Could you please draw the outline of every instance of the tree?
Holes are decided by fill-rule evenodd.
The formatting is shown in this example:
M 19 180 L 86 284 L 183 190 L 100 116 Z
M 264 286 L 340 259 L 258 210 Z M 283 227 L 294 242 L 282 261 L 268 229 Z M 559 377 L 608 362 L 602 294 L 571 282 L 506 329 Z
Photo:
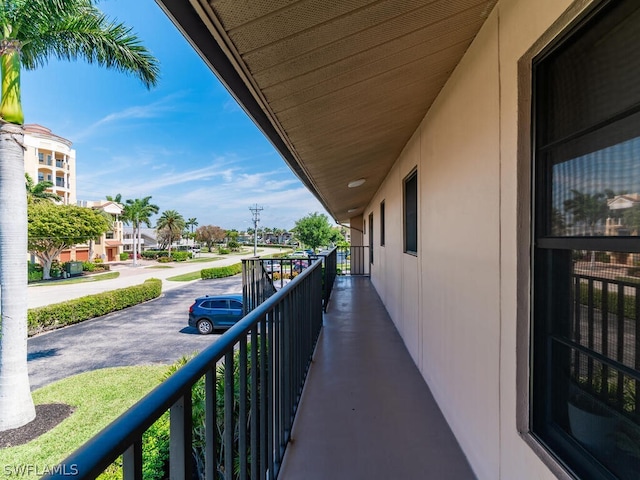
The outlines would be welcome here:
M 53 182 L 45 181 L 39 182 L 36 184 L 28 173 L 25 173 L 25 183 L 27 194 L 27 203 L 30 204 L 36 202 L 51 200 L 52 201 L 61 201 L 61 197 L 54 193 L 46 190 L 53 186 Z
M 29 386 L 27 364 L 27 273 L 24 267 L 24 256 L 27 249 L 27 202 L 24 193 L 24 117 L 22 112 L 20 75 L 21 67 L 30 70 L 44 66 L 49 59 L 72 60 L 80 59 L 136 76 L 148 87 L 156 84 L 158 75 L 158 63 L 128 27 L 107 18 L 95 5 L 95 0 L 6 0 L 0 3 L 0 30 L 2 37 L 0 44 L 1 81 L 0 122 L 0 289 L 2 293 L 0 301 L 0 431 L 20 427 L 36 417 Z
M 584 223 L 587 227 L 589 235 L 594 235 L 597 223 L 607 217 L 609 211 L 606 200 L 606 195 L 603 193 L 588 194 L 572 189 L 573 198 L 564 201 L 564 206 L 565 210 L 572 214 L 575 223 Z
M 338 244 L 345 241 L 345 237 L 340 228 L 331 228 L 330 236 L 329 238 L 329 242 L 330 242 L 337 245 Z
M 198 242 L 206 244 L 209 250 L 211 250 L 212 245 L 223 241 L 225 237 L 227 232 L 221 228 L 217 226 L 210 225 L 206 225 L 198 228 L 195 233 L 195 238 Z
M 161 232 L 168 237 L 168 249 L 169 257 L 171 257 L 171 247 L 173 242 L 181 237 L 181 233 L 185 226 L 185 221 L 182 215 L 175 210 L 166 210 L 161 215 L 157 222 L 156 228 L 159 233 Z
M 194 236 L 193 234 L 194 232 L 194 228 L 198 226 L 199 224 L 197 220 L 197 218 L 193 217 L 188 219 L 185 223 L 185 228 L 186 226 L 189 230 L 190 236 L 193 240 Z
M 607 198 L 605 193 L 586 194 L 572 188 L 573 198 L 564 201 L 564 207 L 568 212 L 572 214 L 574 222 L 580 223 L 584 223 L 587 227 L 589 235 L 593 236 L 595 233 L 595 228 L 598 222 L 606 218 L 609 212 L 606 199 Z M 591 268 L 595 267 L 595 251 L 591 251 Z
M 297 238 L 304 244 L 314 250 L 321 246 L 325 246 L 329 243 L 331 235 L 331 226 L 326 215 L 315 212 L 304 217 L 296 221 L 293 230 Z
M 159 210 L 158 206 L 150 203 L 152 196 L 148 196 L 141 199 L 127 199 L 124 208 L 123 221 L 128 224 L 131 223 L 133 228 L 133 265 L 137 266 L 137 258 L 140 247 L 141 240 L 140 227 L 143 224 L 150 228 L 151 224 L 150 218 L 153 214 L 157 214 Z
M 120 204 L 124 203 L 122 201 L 122 196 L 119 192 L 116 196 L 113 197 L 109 195 L 105 196 L 106 200 L 116 203 Z
M 624 210 L 624 213 L 622 214 L 624 225 L 628 227 L 635 235 L 640 235 L 640 205 L 636 204 L 629 208 Z
M 58 205 L 48 202 L 40 202 L 29 205 L 28 210 L 28 250 L 39 259 L 43 267 L 43 279 L 49 279 L 52 261 L 56 259 L 62 251 L 72 246 L 98 237 L 110 229 L 109 221 L 99 212 L 92 209 L 71 205 Z

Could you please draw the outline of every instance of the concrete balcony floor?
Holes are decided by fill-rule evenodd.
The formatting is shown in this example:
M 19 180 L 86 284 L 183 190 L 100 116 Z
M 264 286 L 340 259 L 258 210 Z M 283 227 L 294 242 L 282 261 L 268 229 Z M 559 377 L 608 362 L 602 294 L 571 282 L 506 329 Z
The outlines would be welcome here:
M 471 480 L 476 478 L 426 384 L 412 360 L 369 279 L 365 277 L 337 277 L 320 339 L 309 374 L 280 473 L 279 478 L 286 480 L 334 480 L 385 479 Z

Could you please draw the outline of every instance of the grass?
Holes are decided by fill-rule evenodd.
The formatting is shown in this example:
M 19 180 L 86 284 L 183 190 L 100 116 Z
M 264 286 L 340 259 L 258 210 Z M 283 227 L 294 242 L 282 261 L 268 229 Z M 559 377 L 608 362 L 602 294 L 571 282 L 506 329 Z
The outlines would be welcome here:
M 196 258 L 188 260 L 187 263 L 200 263 L 211 262 L 219 260 L 220 260 L 224 257 L 198 257 L 200 258 Z
M 63 285 L 83 283 L 93 282 L 112 279 L 119 277 L 120 272 L 106 272 L 108 273 L 97 274 L 85 276 L 74 277 L 66 279 L 52 281 L 48 281 L 50 280 L 29 284 L 36 286 L 46 286 Z
M 153 266 L 148 266 L 144 268 L 146 269 L 166 269 L 175 268 L 171 265 L 151 265 Z
M 167 278 L 168 281 L 174 281 L 183 282 L 201 279 L 201 272 L 199 271 L 194 271 L 196 272 L 192 272 L 180 275 Z
M 38 472 L 52 468 L 96 434 L 160 383 L 160 378 L 167 368 L 163 365 L 148 366 L 120 367 L 97 370 L 69 377 L 37 390 L 33 394 L 35 404 L 64 403 L 72 406 L 76 410 L 70 416 L 53 429 L 25 445 L 0 449 L 0 466 L 15 467 L 36 465 Z M 20 479 L 38 479 L 35 470 L 32 475 L 21 475 Z

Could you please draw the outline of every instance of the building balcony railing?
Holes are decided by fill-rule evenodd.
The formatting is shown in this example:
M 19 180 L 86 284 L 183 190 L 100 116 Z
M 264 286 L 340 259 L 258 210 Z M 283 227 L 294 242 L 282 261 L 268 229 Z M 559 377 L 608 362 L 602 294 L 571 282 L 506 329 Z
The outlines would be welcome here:
M 61 465 L 74 465 L 79 479 L 96 478 L 122 454 L 123 479 L 142 479 L 142 436 L 166 411 L 170 411 L 170 478 L 191 479 L 195 465 L 204 465 L 204 477 L 208 479 L 231 478 L 273 479 L 277 478 L 315 346 L 322 326 L 322 262 L 315 261 L 284 288 L 267 298 L 209 347 L 190 361 L 124 414 L 64 461 Z M 194 403 L 197 388 L 203 396 L 204 417 L 194 426 L 192 412 L 203 405 Z M 192 460 L 193 450 L 202 454 L 197 463 Z M 63 478 L 63 473 L 54 473 L 44 478 Z M 256 303 L 245 294 L 245 304 Z

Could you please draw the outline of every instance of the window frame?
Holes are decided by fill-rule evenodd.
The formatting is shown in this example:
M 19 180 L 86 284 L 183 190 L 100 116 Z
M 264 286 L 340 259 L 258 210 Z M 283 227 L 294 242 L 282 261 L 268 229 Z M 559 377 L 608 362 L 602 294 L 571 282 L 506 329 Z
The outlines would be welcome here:
M 403 182 L 403 253 L 418 257 L 418 209 L 419 205 L 418 194 L 419 189 L 418 182 L 418 168 L 414 167 L 409 174 L 404 177 Z M 409 209 L 409 201 L 415 204 Z M 408 194 L 413 194 L 412 198 L 408 198 Z M 409 191 L 410 186 L 415 191 Z M 409 226 L 413 227 L 410 232 Z
M 385 246 L 385 233 L 386 235 L 385 228 L 385 200 L 384 200 L 380 202 L 380 221 L 379 219 L 380 225 L 380 246 Z
M 368 217 L 369 221 L 369 262 L 370 264 L 374 264 L 374 225 L 373 212 L 374 211 L 370 212 Z
M 550 338 L 555 335 L 554 329 L 560 328 L 551 319 L 559 319 L 557 309 L 561 310 L 571 303 L 571 299 L 564 300 L 558 305 L 552 305 L 554 296 L 548 292 L 554 288 L 552 281 L 562 285 L 567 274 L 573 274 L 570 257 L 571 251 L 580 250 L 640 253 L 639 237 L 589 236 L 552 236 L 550 216 L 552 203 L 551 174 L 552 162 L 540 145 L 542 117 L 538 113 L 543 110 L 540 97 L 545 95 L 538 75 L 540 66 L 554 54 L 573 42 L 580 40 L 579 35 L 598 34 L 598 21 L 622 4 L 622 10 L 632 2 L 625 4 L 605 0 L 593 4 L 562 33 L 536 55 L 531 55 L 531 130 L 529 134 L 531 179 L 529 197 L 531 218 L 530 243 L 531 252 L 529 280 L 531 288 L 528 294 L 530 307 L 529 354 L 527 370 L 528 398 L 526 430 L 551 453 L 552 457 L 565 469 L 572 471 L 581 478 L 598 479 L 617 478 L 593 457 L 580 448 L 576 448 L 577 442 L 565 440 L 553 412 L 555 405 L 551 397 L 557 394 L 553 371 L 564 365 L 553 356 Z M 617 125 L 633 113 L 633 105 L 625 107 L 624 114 L 619 113 L 586 129 L 595 131 Z M 587 138 L 588 133 L 576 133 L 578 139 Z M 522 339 L 522 323 L 519 317 L 520 335 Z M 568 291 L 555 297 L 569 296 Z M 634 129 L 638 134 L 635 138 L 640 137 L 640 129 Z M 523 429 L 523 423 L 519 420 L 519 428 Z M 518 383 L 522 387 L 522 377 Z M 562 81 L 556 77 L 554 81 Z

